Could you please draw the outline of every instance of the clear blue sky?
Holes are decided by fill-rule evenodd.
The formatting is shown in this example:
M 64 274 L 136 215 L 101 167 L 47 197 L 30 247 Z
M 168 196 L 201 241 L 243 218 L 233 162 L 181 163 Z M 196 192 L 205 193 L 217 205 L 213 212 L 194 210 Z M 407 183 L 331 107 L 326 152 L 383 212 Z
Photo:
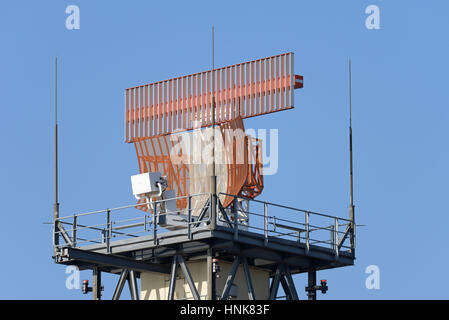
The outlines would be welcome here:
M 445 1 L 170 1 L 74 1 L 7 1 L 0 6 L 0 59 L 1 129 L 0 187 L 1 201 L 0 246 L 2 256 L 0 298 L 49 299 L 89 299 L 78 291 L 65 289 L 65 268 L 52 262 L 51 227 L 42 223 L 51 220 L 53 196 L 53 66 L 55 54 L 60 58 L 60 198 L 62 215 L 126 204 L 133 201 L 129 177 L 138 171 L 134 147 L 123 142 L 124 88 L 208 69 L 210 65 L 210 28 L 215 24 L 216 66 L 222 66 L 290 51 L 295 52 L 295 73 L 305 75 L 305 89 L 295 91 L 295 109 L 246 121 L 247 128 L 279 128 L 280 148 L 280 169 L 276 175 L 267 177 L 261 199 L 347 217 L 348 198 L 348 123 L 347 60 L 350 55 L 353 63 L 353 108 L 355 196 L 357 222 L 366 226 L 358 229 L 356 266 L 318 273 L 318 279 L 328 279 L 330 290 L 322 299 L 408 299 L 447 298 L 449 259 L 447 248 L 448 235 L 449 163 L 448 59 L 449 3 Z M 65 7 L 71 4 L 79 5 L 81 13 L 81 30 L 67 30 Z M 367 30 L 365 9 L 370 3 L 380 7 L 380 30 Z M 365 268 L 372 264 L 380 266 L 380 290 L 367 290 Z M 105 276 L 106 298 L 110 298 L 117 278 Z M 301 297 L 305 298 L 305 274 L 294 277 Z M 90 278 L 90 273 L 82 271 L 82 278 Z

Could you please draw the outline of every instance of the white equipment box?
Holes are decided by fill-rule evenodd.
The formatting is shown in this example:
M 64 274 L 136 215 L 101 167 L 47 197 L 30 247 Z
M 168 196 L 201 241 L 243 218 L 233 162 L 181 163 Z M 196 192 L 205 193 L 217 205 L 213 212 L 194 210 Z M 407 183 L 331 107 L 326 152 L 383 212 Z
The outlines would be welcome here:
M 156 183 L 156 182 L 160 182 L 161 176 L 161 172 L 148 172 L 140 174 L 131 176 L 131 180 L 133 193 L 136 196 L 143 194 L 158 194 L 160 190 Z

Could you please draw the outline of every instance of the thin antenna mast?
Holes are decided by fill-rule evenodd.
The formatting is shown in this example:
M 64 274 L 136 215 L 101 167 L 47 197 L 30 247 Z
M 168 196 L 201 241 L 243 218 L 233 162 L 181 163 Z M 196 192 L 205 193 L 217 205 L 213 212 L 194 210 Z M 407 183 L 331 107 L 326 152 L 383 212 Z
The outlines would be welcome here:
M 215 88 L 214 53 L 214 26 L 212 26 L 212 68 L 211 72 L 212 78 L 212 129 L 213 133 L 212 140 L 213 145 L 212 150 L 212 176 L 211 180 L 212 188 L 212 210 L 211 225 L 211 229 L 214 230 L 216 225 L 216 200 L 217 202 L 216 195 L 216 184 L 215 161 L 215 113 L 216 109 L 215 102 Z
M 350 164 L 350 195 L 349 218 L 351 222 L 350 244 L 352 253 L 355 254 L 355 209 L 353 201 L 353 163 L 352 140 L 352 98 L 351 67 L 351 60 L 349 57 L 349 142 Z
M 57 84 L 58 78 L 57 80 L 58 64 L 57 57 L 55 57 L 55 81 L 54 104 L 54 112 L 55 116 L 54 121 L 54 135 L 55 139 L 54 144 L 55 168 L 54 166 L 55 171 L 54 173 L 55 179 L 54 184 L 55 182 L 54 216 L 55 239 L 54 237 L 55 250 L 57 245 L 59 245 L 59 239 L 58 235 L 59 229 L 59 224 L 57 219 L 59 219 L 59 213 L 58 190 L 58 122 L 57 105 L 58 101 L 57 92 Z
M 212 189 L 211 208 L 211 224 L 210 226 L 211 230 L 215 230 L 216 224 L 216 212 L 217 204 L 216 185 L 215 162 L 215 113 L 216 109 L 215 102 L 215 88 L 214 53 L 214 26 L 212 26 L 212 68 L 211 72 L 212 78 L 212 132 L 213 130 L 212 141 L 213 145 L 212 150 L 212 164 L 211 185 Z M 216 291 L 216 277 L 213 266 L 214 256 L 214 250 L 210 249 L 208 252 L 207 264 L 208 274 L 208 295 L 209 299 L 213 300 L 217 300 Z

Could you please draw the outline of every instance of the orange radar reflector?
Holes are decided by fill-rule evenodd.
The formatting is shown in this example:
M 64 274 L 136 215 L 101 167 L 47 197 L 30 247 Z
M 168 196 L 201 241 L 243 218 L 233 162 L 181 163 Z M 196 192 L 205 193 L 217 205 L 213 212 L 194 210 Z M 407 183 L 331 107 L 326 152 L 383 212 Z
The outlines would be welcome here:
M 210 157 L 207 153 L 210 149 L 210 138 L 212 134 L 212 127 L 189 132 L 175 133 L 168 135 L 141 139 L 134 142 L 138 159 L 140 173 L 151 172 L 159 172 L 168 179 L 168 190 L 174 190 L 177 198 L 176 207 L 183 212 L 188 206 L 185 196 L 195 194 L 204 194 L 204 196 L 192 197 L 192 208 L 201 208 L 209 197 L 206 193 L 211 193 L 210 179 L 212 166 L 208 161 Z M 217 177 L 217 192 L 238 195 L 253 199 L 263 191 L 262 161 L 262 141 L 244 133 L 244 126 L 241 117 L 237 118 L 222 124 L 216 128 L 215 141 L 215 173 Z M 233 198 L 229 196 L 221 195 L 220 200 L 225 208 L 232 202 Z M 144 205 L 138 205 L 139 209 L 148 211 L 148 207 Z M 191 215 L 198 215 L 200 211 L 194 210 Z M 146 201 L 141 199 L 139 204 Z
M 140 139 L 150 138 L 212 125 L 212 96 L 214 96 L 216 108 L 215 117 L 215 124 L 224 123 L 240 116 L 242 119 L 293 108 L 294 104 L 294 89 L 302 88 L 303 82 L 302 76 L 294 75 L 293 61 L 294 53 L 287 53 L 216 69 L 172 79 L 125 89 L 125 142 L 134 142 Z M 212 78 L 214 74 L 214 88 L 212 88 Z

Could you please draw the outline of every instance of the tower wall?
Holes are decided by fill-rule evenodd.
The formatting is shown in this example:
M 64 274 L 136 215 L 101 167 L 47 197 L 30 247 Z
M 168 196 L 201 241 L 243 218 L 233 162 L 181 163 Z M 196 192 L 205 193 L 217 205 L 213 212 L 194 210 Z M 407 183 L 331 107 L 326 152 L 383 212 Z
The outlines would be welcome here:
M 141 273 L 141 283 L 140 300 L 166 300 L 168 296 L 170 275 L 165 274 L 149 272 Z M 200 260 L 196 261 L 188 261 L 186 263 L 201 299 L 206 299 L 207 295 L 207 265 L 206 260 Z M 269 272 L 261 269 L 249 266 L 251 277 L 256 299 L 261 300 L 268 299 L 269 285 Z M 186 300 L 193 300 L 193 296 L 188 284 L 180 267 L 178 267 L 177 272 L 174 299 Z M 238 297 L 232 299 L 244 300 L 248 300 L 248 291 L 243 266 L 239 265 L 233 284 L 237 286 Z M 219 276 L 216 280 L 217 297 L 221 297 L 227 277 L 231 269 L 232 263 L 219 261 L 220 269 Z

